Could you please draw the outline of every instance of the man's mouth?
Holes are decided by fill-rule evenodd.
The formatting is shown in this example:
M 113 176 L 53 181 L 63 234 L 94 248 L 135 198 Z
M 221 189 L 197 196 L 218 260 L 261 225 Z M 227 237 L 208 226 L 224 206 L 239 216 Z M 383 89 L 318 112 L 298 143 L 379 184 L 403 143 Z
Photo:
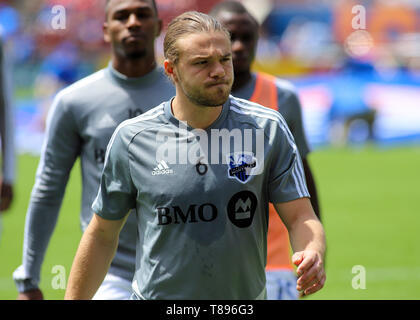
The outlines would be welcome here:
M 143 34 L 130 34 L 130 35 L 124 38 L 124 41 L 130 42 L 135 41 L 143 40 L 145 38 Z
M 222 85 L 227 85 L 229 84 L 225 81 L 221 82 L 216 82 L 207 84 L 208 87 L 210 87 Z

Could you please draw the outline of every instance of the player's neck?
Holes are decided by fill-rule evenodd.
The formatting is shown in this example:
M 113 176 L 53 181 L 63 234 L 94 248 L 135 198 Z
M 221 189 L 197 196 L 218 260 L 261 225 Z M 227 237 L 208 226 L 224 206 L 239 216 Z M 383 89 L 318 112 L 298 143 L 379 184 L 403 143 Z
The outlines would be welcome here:
M 147 74 L 153 70 L 156 66 L 156 61 L 154 57 L 148 57 L 137 59 L 124 59 L 113 57 L 112 64 L 113 68 L 122 74 L 128 77 L 132 78 L 136 78 L 141 77 Z
M 191 127 L 197 129 L 205 129 L 209 127 L 219 116 L 222 110 L 222 106 L 215 107 L 211 107 L 199 106 L 193 103 L 186 97 L 182 95 L 178 95 L 172 100 L 172 104 L 171 106 L 174 117 L 180 121 L 186 122 Z
M 240 89 L 243 87 L 251 80 L 252 76 L 251 71 L 249 70 L 243 72 L 237 73 L 234 74 L 234 82 L 232 87 L 232 91 L 235 91 Z

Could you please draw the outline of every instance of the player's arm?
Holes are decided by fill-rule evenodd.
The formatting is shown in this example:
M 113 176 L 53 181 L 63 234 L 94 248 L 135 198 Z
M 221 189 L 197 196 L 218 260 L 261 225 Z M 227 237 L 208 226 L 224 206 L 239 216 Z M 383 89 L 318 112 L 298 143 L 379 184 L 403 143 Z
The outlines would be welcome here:
M 0 134 L 2 150 L 2 168 L 0 176 L 0 214 L 10 208 L 14 193 L 13 191 L 14 171 L 14 164 L 15 160 L 14 155 L 13 138 L 14 140 L 13 131 L 11 127 L 11 122 L 13 122 L 13 118 L 6 106 L 1 91 L 0 94 Z M 0 85 L 1 87 L 1 80 Z
M 80 150 L 80 138 L 77 131 L 77 127 L 72 114 L 59 93 L 49 111 L 46 134 L 39 164 L 26 215 L 22 261 L 22 265 L 17 268 L 13 275 L 19 294 L 17 299 L 42 299 L 42 293 L 39 289 L 40 274 L 41 268 L 48 245 L 56 224 L 69 175 Z
M 0 214 L 4 211 L 8 209 L 13 199 L 13 180 L 10 176 L 13 169 L 14 157 L 14 152 L 13 148 L 10 148 L 11 141 L 9 140 L 13 139 L 13 134 L 7 129 L 8 123 L 6 123 L 13 120 L 7 114 L 8 110 L 6 110 L 5 102 L 3 99 L 1 91 L 0 93 L 0 137 L 2 149 L 1 152 L 3 158 L 2 161 L 2 169 L 0 175 Z M 0 85 L 1 87 L 1 80 Z
M 317 190 L 314 178 L 308 161 L 306 157 L 302 158 L 302 162 L 304 170 L 307 186 L 311 197 L 310 200 L 314 211 L 317 217 L 321 220 L 320 212 L 320 208 L 318 198 Z
M 325 283 L 326 277 L 324 268 L 325 240 L 325 236 L 323 227 L 313 210 L 310 202 L 308 198 L 298 198 L 300 199 L 273 204 L 288 230 L 291 244 L 294 252 L 292 259 L 293 263 L 298 266 L 297 271 L 298 276 L 297 289 L 306 295 L 311 294 L 321 289 Z
M 282 129 L 271 133 L 275 138 L 271 149 L 273 152 L 270 164 L 270 178 L 268 186 L 269 201 L 273 203 L 278 213 L 289 232 L 289 236 L 293 251 L 292 262 L 298 266 L 297 271 L 298 276 L 297 289 L 304 294 L 310 294 L 319 290 L 323 287 L 325 280 L 324 260 L 325 250 L 325 237 L 324 230 L 321 223 L 314 212 L 309 199 L 309 193 L 304 178 L 304 172 L 302 162 L 292 134 L 284 122 L 280 121 L 280 126 L 274 129 Z
M 72 266 L 65 295 L 65 300 L 82 300 L 91 299 L 94 295 L 102 282 L 108 270 L 117 248 L 118 244 L 118 239 L 120 231 L 124 224 L 128 215 L 125 218 L 117 220 L 109 220 L 101 218 L 98 214 L 94 214 L 92 219 L 82 237 Z
M 65 299 L 91 299 L 96 292 L 104 278 L 117 248 L 119 233 L 125 222 L 130 209 L 136 208 L 136 189 L 132 181 L 129 162 L 128 144 L 131 139 L 130 135 L 121 134 L 120 127 L 118 127 L 111 138 L 107 148 L 105 163 L 97 196 L 92 205 L 92 209 L 95 213 L 81 240 L 71 271 Z
M 14 132 L 14 122 L 11 105 L 10 104 L 10 89 L 7 85 L 7 74 L 4 52 L 0 38 L 0 134 L 2 150 L 2 168 L 0 176 L 0 214 L 9 208 L 14 196 L 13 188 L 15 168 Z
M 312 172 L 308 159 L 310 151 L 305 132 L 304 127 L 302 111 L 302 107 L 296 90 L 292 84 L 288 84 L 289 88 L 286 87 L 286 92 L 288 92 L 286 102 L 287 106 L 289 106 L 291 115 L 290 122 L 289 126 L 293 134 L 295 141 L 297 147 L 301 156 L 307 187 L 311 197 L 310 200 L 316 216 L 320 219 L 320 209 L 315 181 Z

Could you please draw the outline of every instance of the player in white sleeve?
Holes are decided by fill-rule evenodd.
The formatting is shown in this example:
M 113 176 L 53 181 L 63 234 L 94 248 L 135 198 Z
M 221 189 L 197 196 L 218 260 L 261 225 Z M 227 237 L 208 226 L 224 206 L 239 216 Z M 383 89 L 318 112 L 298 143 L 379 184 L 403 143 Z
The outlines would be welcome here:
M 58 217 L 68 178 L 76 159 L 80 157 L 82 184 L 82 200 L 80 216 L 75 212 L 74 219 L 79 219 L 83 232 L 87 227 L 93 215 L 91 205 L 96 195 L 104 163 L 106 147 L 113 132 L 121 122 L 147 111 L 161 102 L 174 96 L 175 88 L 168 80 L 162 67 L 156 64 L 154 43 L 162 28 L 154 0 L 108 0 L 106 6 L 106 19 L 103 26 L 104 38 L 111 46 L 111 60 L 108 66 L 64 89 L 58 93 L 49 112 L 46 135 L 36 178 L 27 212 L 22 264 L 13 274 L 19 293 L 18 299 L 43 299 L 43 294 L 39 287 L 41 266 Z M 96 294 L 94 299 L 109 300 L 129 299 L 132 293 L 131 284 L 135 269 L 135 259 L 136 221 L 133 213 L 120 235 L 119 246 L 112 262 L 107 276 Z

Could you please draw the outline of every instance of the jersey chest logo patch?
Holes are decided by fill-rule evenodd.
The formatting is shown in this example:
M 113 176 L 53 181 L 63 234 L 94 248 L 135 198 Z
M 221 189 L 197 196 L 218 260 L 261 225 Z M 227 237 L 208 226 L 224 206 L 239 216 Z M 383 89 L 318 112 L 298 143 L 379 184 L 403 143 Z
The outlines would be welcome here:
M 251 226 L 256 210 L 258 204 L 258 200 L 255 194 L 250 191 L 242 191 L 232 196 L 228 204 L 227 208 L 228 216 L 230 220 L 233 224 L 239 228 L 246 228 Z
M 234 152 L 236 153 L 231 153 L 226 156 L 226 161 L 228 165 L 228 178 L 235 179 L 240 182 L 244 184 L 248 182 L 250 176 L 252 176 L 254 171 L 257 166 L 257 159 L 252 152 Z
M 153 176 L 158 175 L 173 175 L 174 173 L 174 172 L 168 165 L 164 160 L 161 160 L 155 168 L 153 169 L 152 174 Z

